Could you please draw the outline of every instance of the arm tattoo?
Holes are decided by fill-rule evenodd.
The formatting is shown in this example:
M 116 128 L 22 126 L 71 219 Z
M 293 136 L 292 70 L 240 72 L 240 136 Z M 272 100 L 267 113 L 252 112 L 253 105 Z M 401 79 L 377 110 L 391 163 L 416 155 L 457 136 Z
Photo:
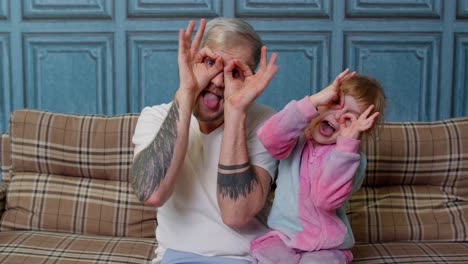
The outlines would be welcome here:
M 234 200 L 238 200 L 240 195 L 247 197 L 247 195 L 253 191 L 254 184 L 258 183 L 258 178 L 251 167 L 249 162 L 243 164 L 237 165 L 226 165 L 218 164 L 218 188 L 223 198 L 228 197 Z
M 174 149 L 177 136 L 177 122 L 179 119 L 179 106 L 177 101 L 174 101 L 159 131 L 151 143 L 137 155 L 133 162 L 131 182 L 134 189 L 138 197 L 142 201 L 146 201 L 158 187 L 160 183 L 164 178 L 173 158 Z

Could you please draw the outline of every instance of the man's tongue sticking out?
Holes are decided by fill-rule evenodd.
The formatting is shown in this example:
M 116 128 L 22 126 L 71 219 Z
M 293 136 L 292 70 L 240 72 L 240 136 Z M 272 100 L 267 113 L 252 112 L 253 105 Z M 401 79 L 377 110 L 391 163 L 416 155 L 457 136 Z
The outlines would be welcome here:
M 221 99 L 217 96 L 209 92 L 207 92 L 203 97 L 203 101 L 205 106 L 210 109 L 213 110 L 217 110 L 219 106 L 220 100 Z

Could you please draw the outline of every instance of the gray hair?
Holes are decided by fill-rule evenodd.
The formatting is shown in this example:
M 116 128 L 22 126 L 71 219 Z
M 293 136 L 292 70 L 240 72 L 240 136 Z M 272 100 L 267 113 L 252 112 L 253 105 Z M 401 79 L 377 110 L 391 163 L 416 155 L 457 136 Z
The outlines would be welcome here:
M 249 65 L 253 72 L 256 69 L 259 63 L 261 54 L 261 50 L 263 43 L 260 37 L 250 24 L 238 18 L 219 17 L 209 21 L 206 26 L 203 38 L 202 37 L 201 48 L 209 44 L 227 46 L 235 46 L 246 43 L 252 47 L 252 61 Z

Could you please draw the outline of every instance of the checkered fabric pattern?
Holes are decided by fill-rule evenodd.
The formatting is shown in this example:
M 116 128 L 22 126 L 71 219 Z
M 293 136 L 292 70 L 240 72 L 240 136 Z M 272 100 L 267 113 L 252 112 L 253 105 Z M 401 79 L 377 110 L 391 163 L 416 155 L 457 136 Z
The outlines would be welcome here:
M 104 263 L 123 264 L 132 263 L 136 264 L 149 263 L 154 256 L 155 241 L 154 238 L 103 237 L 103 236 L 82 235 L 52 232 L 30 231 L 2 231 L 0 234 L 0 263 L 57 263 L 66 264 Z
M 156 212 L 155 208 L 146 206 L 139 202 L 128 180 L 133 157 L 133 147 L 131 140 L 138 115 L 125 115 L 109 117 L 82 115 L 68 115 L 32 110 L 18 110 L 12 115 L 10 121 L 10 133 L 12 160 L 14 175 L 9 182 L 6 208 L 0 226 L 1 231 L 16 230 L 56 231 L 95 235 L 155 238 Z
M 365 181 L 362 188 L 351 197 L 348 209 L 348 215 L 357 241 L 367 243 L 398 241 L 468 241 L 468 118 L 455 118 L 449 120 L 430 122 L 420 122 L 386 123 L 380 135 L 379 139 L 364 146 L 364 150 L 368 159 Z
M 3 182 L 7 182 L 10 180 L 11 176 L 10 177 L 11 169 L 11 165 L 10 146 L 10 142 L 8 134 L 4 134 L 0 135 L 0 170 L 1 168 L 0 176 L 0 180 Z
M 11 171 L 10 145 L 9 136 L 6 134 L 2 134 L 0 137 L 0 216 L 2 215 L 5 209 L 6 203 L 6 193 L 9 181 L 11 177 L 10 175 Z
M 57 231 L 112 236 L 154 237 L 156 212 L 154 208 L 147 207 L 137 200 L 130 185 L 124 182 L 85 178 L 79 178 L 37 173 L 18 173 L 11 180 L 8 188 L 7 205 L 0 227 L 0 231 L 15 229 L 30 230 Z
M 137 119 L 136 114 L 110 117 L 94 116 L 74 116 L 27 110 L 13 113 L 10 125 L 10 136 L 4 134 L 0 140 L 2 175 L 9 184 L 1 183 L 0 188 L 8 186 L 7 210 L 3 216 L 0 228 L 0 263 L 147 263 L 153 256 L 156 245 L 154 234 L 156 222 L 154 208 L 141 206 L 128 183 L 133 149 L 131 138 Z M 378 264 L 383 263 L 468 263 L 468 118 L 457 118 L 442 121 L 386 123 L 378 141 L 370 141 L 363 145 L 368 161 L 365 181 L 362 188 L 352 196 L 348 208 L 348 214 L 357 242 L 353 249 L 354 263 Z M 3 154 L 11 152 L 12 159 Z
M 9 184 L 0 182 L 0 220 L 2 215 L 5 210 L 6 204 L 6 194 L 8 185 Z
M 104 116 L 82 115 L 69 115 L 30 110 L 20 110 L 13 113 L 10 120 L 10 130 L 12 161 L 15 172 L 33 172 L 80 177 L 128 182 L 133 156 L 133 146 L 131 140 L 138 117 L 136 114 L 130 114 L 110 117 Z
M 422 263 L 420 264 L 434 263 L 438 264 L 443 263 L 468 263 L 468 243 L 449 243 L 437 242 L 428 243 L 422 242 L 417 243 L 399 242 L 390 242 L 386 243 L 358 244 L 352 250 L 354 257 L 353 263 L 360 264 L 413 264 Z

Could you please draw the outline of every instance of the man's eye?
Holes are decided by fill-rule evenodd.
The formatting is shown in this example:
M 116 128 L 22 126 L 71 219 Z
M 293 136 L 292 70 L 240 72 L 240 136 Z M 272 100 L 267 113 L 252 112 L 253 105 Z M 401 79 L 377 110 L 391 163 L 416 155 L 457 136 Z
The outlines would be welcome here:
M 215 61 L 212 59 L 208 57 L 204 59 L 204 63 L 211 67 L 215 64 Z
M 239 70 L 235 69 L 233 69 L 232 73 L 232 77 L 235 78 L 239 77 L 240 75 Z

